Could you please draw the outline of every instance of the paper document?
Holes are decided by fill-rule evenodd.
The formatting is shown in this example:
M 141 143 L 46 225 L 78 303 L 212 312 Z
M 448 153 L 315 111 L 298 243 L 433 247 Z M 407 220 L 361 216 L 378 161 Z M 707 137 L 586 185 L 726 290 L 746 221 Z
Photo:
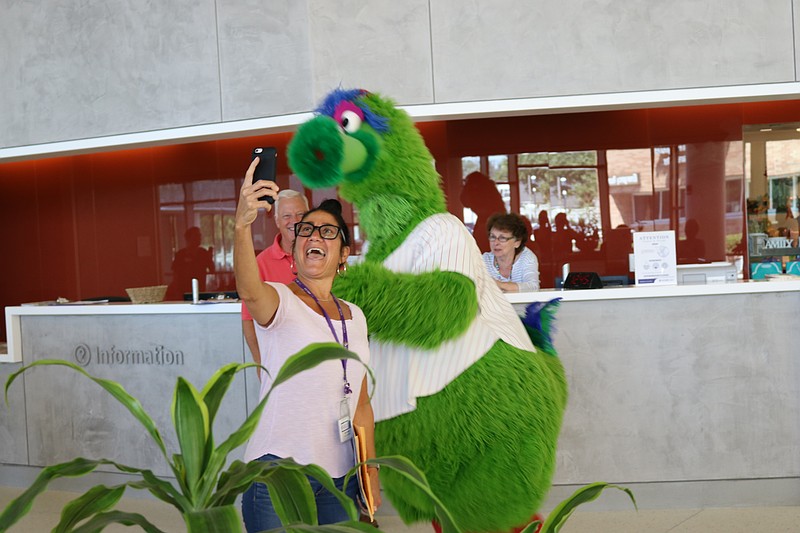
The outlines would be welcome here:
M 675 233 L 672 229 L 668 231 L 635 232 L 633 236 L 635 271 L 635 279 L 636 285 L 677 285 L 677 261 Z
M 371 488 L 369 470 L 367 464 L 363 464 L 358 467 L 356 474 L 359 487 L 359 497 L 360 503 L 363 509 L 369 516 L 370 520 L 374 520 L 374 500 Z M 354 427 L 352 443 L 353 441 L 355 463 L 358 464 L 365 460 L 367 455 L 366 442 L 362 435 L 364 431 L 363 427 Z

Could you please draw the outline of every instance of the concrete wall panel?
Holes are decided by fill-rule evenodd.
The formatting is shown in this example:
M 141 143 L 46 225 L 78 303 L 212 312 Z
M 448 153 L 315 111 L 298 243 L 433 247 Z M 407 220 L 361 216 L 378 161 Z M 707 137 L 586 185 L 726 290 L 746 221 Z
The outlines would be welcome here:
M 336 86 L 359 87 L 388 94 L 402 105 L 769 83 L 797 81 L 800 59 L 797 28 L 800 24 L 800 0 L 725 0 L 661 2 L 633 1 L 526 2 L 519 0 L 427 0 L 391 1 L 324 0 L 260 2 L 256 0 L 178 0 L 144 3 L 127 0 L 101 2 L 7 1 L 0 22 L 0 119 L 0 148 L 297 113 L 311 110 L 321 97 Z
M 554 342 L 565 367 L 570 394 L 558 448 L 555 484 L 580 484 L 610 478 L 619 483 L 724 479 L 755 479 L 789 477 L 800 475 L 800 369 L 794 336 L 786 327 L 792 322 L 800 295 L 790 292 L 780 293 L 563 302 L 559 307 Z
M 68 360 L 81 365 L 92 375 L 117 381 L 141 402 L 160 430 L 169 454 L 179 451 L 170 412 L 177 377 L 181 375 L 200 389 L 217 369 L 230 362 L 243 362 L 243 347 L 240 318 L 237 314 L 153 315 L 63 316 L 31 316 L 22 318 L 22 331 L 25 363 L 44 358 Z M 35 368 L 26 374 L 25 396 L 30 447 L 30 466 L 41 466 L 69 460 L 75 457 L 108 458 L 131 466 L 153 469 L 158 475 L 170 475 L 160 452 L 138 421 L 103 389 L 77 372 L 58 367 Z M 245 420 L 247 407 L 245 377 L 240 374 L 231 385 L 215 421 L 216 442 L 220 443 Z
M 313 107 L 308 27 L 309 23 L 306 2 L 247 0 L 218 0 L 218 16 L 221 82 L 222 90 L 222 114 L 225 121 L 263 117 L 306 111 Z
M 367 2 L 356 0 L 310 0 L 313 83 L 315 103 L 331 90 L 341 85 L 345 88 L 361 88 L 376 92 L 383 92 L 401 104 L 431 103 L 433 98 L 428 2 L 424 0 L 412 0 L 401 2 L 386 0 Z
M 700 3 L 689 0 L 655 3 L 644 0 L 628 1 L 522 2 L 518 0 L 474 0 L 470 2 L 445 0 L 431 4 L 431 19 L 436 98 L 437 102 L 598 93 L 795 81 L 791 4 L 785 0 L 712 0 Z
M 199 124 L 220 120 L 220 99 L 214 7 L 214 0 L 154 2 L 140 2 L 133 0 L 111 0 L 104 2 L 4 2 L 0 19 L 0 88 L 1 146 L 15 146 Z

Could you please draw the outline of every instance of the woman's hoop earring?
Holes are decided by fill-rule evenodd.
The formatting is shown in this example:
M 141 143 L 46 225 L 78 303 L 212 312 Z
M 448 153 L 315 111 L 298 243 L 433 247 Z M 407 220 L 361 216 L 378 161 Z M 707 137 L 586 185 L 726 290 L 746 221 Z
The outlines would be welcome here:
M 297 271 L 295 263 L 293 258 L 292 258 L 290 267 L 291 271 L 294 276 L 297 276 Z
M 338 274 L 342 274 L 346 273 L 347 269 L 347 262 L 345 262 L 340 264 L 338 269 L 337 272 Z

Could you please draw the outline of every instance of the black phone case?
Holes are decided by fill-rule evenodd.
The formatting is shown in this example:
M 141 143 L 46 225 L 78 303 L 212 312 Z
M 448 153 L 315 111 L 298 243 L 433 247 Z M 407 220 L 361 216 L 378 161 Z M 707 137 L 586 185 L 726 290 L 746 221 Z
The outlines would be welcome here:
M 252 160 L 259 156 L 260 160 L 254 172 L 253 184 L 261 180 L 275 181 L 276 177 L 276 168 L 277 150 L 272 147 L 266 147 L 262 148 L 254 148 L 252 154 Z M 265 200 L 272 204 L 275 202 L 271 196 L 265 196 L 259 198 L 260 202 Z

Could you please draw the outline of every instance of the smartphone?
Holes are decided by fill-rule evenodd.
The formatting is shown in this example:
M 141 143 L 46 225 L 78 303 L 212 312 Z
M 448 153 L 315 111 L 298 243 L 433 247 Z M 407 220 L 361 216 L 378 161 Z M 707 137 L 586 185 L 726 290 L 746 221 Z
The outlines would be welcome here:
M 276 181 L 276 168 L 277 150 L 273 147 L 258 147 L 253 149 L 251 161 L 259 156 L 260 160 L 256 167 L 253 179 L 254 184 L 260 180 Z M 275 199 L 266 195 L 259 198 L 260 201 L 267 201 L 273 205 Z

